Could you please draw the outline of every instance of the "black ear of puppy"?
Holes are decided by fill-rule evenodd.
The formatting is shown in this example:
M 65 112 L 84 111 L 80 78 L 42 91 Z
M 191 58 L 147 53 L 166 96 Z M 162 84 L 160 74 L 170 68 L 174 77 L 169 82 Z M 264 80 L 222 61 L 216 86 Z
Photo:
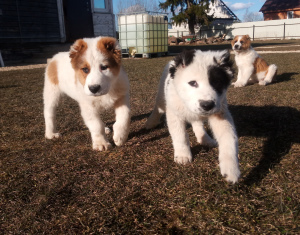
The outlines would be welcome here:
M 185 50 L 182 52 L 173 59 L 173 60 L 175 64 L 170 67 L 169 72 L 171 76 L 171 78 L 174 78 L 176 71 L 179 66 L 183 66 L 183 67 L 187 66 L 192 63 L 193 60 L 195 55 L 195 50 Z
M 230 54 L 229 50 L 224 50 L 223 53 L 220 58 L 218 58 L 214 57 L 214 58 L 215 64 L 216 62 L 219 66 L 223 67 L 230 68 L 232 67 L 233 63 L 230 59 Z

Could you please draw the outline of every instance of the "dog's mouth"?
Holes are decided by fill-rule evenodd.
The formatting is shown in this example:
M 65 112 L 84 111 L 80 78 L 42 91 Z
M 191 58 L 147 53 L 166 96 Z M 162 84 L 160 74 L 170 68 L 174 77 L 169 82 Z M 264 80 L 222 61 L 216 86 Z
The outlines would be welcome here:
M 90 93 L 89 96 L 93 96 L 96 97 L 105 95 L 109 92 L 103 91 L 96 93 Z
M 200 107 L 196 110 L 194 110 L 194 113 L 202 117 L 206 118 L 214 114 L 219 112 L 219 109 L 217 108 L 216 107 L 208 111 L 204 110 Z

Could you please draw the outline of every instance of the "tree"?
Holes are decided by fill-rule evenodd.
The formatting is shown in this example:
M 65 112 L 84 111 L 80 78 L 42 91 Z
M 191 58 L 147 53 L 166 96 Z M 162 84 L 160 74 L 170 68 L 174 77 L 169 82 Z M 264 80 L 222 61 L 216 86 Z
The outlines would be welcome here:
M 209 10 L 209 6 L 210 2 L 214 3 L 214 0 L 166 0 L 166 1 L 159 4 L 160 8 L 166 11 L 170 8 L 170 10 L 172 13 L 173 17 L 171 18 L 176 25 L 179 25 L 183 23 L 187 23 L 189 27 L 189 31 L 191 35 L 195 35 L 195 26 L 198 24 L 204 25 L 208 25 L 212 22 L 213 18 L 213 15 L 208 15 L 207 13 Z
M 118 0 L 117 8 L 117 12 L 120 13 L 127 13 L 127 14 L 140 12 L 147 11 L 151 11 L 158 12 L 159 10 L 156 0 Z
M 262 14 L 259 12 L 250 12 L 249 13 L 248 8 L 245 13 L 243 18 L 243 22 L 250 22 L 259 21 L 263 21 L 263 14 Z

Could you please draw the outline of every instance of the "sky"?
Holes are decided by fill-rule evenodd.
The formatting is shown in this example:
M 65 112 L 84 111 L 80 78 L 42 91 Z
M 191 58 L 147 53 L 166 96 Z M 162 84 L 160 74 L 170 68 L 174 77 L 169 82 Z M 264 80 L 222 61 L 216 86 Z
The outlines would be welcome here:
M 265 1 L 266 0 L 250 0 L 252 1 L 246 0 L 223 0 L 223 1 L 234 13 L 240 20 L 243 20 L 243 18 L 247 9 L 249 14 L 251 12 L 260 14 L 262 13 L 259 13 L 260 8 L 262 7 Z M 116 14 L 119 12 L 116 12 L 118 8 L 117 6 L 118 2 L 118 0 L 113 0 L 114 13 Z M 157 2 L 158 5 L 159 3 L 160 2 L 164 2 L 164 0 L 156 0 Z
M 259 11 L 263 5 L 265 1 L 266 0 L 254 0 L 250 1 L 246 0 L 227 0 L 229 1 L 224 0 L 223 1 L 234 13 L 240 20 L 243 20 L 243 18 L 246 12 L 247 9 L 250 14 L 250 12 L 257 13 L 262 15 L 261 11 L 260 13 Z

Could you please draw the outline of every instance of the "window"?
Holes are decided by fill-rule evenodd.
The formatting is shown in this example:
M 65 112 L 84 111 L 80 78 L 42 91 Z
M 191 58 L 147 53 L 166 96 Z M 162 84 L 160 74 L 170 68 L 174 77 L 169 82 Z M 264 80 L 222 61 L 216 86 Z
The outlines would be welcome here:
M 287 14 L 287 19 L 293 19 L 294 17 L 294 12 L 292 11 L 288 11 Z
M 106 7 L 105 0 L 94 0 L 94 8 L 97 9 L 97 8 L 101 9 L 105 9 Z
M 95 12 L 109 12 L 110 9 L 109 8 L 108 0 L 93 0 L 93 8 Z

